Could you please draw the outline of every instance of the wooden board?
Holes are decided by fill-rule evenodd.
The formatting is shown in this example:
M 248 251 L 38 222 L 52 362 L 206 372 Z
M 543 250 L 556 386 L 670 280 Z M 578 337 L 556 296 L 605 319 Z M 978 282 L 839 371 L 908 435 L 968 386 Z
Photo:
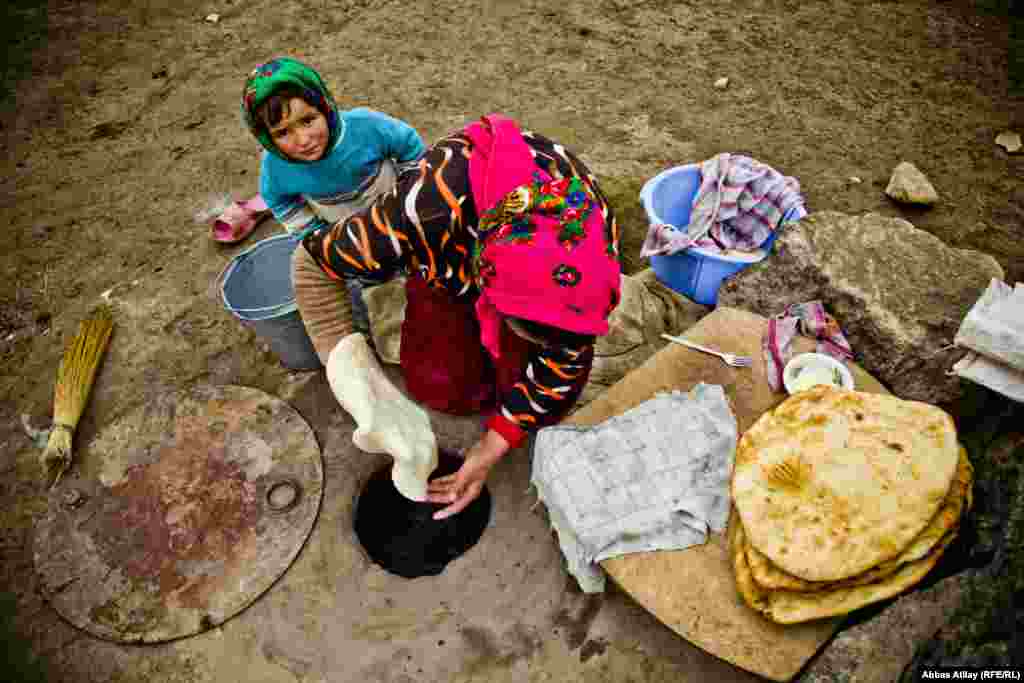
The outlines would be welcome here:
M 787 626 L 773 624 L 745 605 L 737 593 L 724 535 L 712 534 L 706 545 L 684 550 L 633 554 L 604 561 L 601 565 L 618 585 L 667 626 L 706 651 L 747 670 L 777 681 L 789 681 L 837 629 L 839 618 Z M 600 396 L 566 420 L 567 424 L 592 425 L 619 414 L 653 397 L 657 392 L 675 389 L 688 390 L 700 382 L 723 385 L 737 418 L 741 435 L 762 414 L 779 404 L 787 395 L 772 393 L 767 383 L 760 341 L 767 328 L 767 318 L 735 309 L 719 307 L 683 335 L 689 341 L 755 358 L 752 368 L 731 368 L 715 357 L 671 343 Z M 859 367 L 851 366 L 856 390 L 887 394 L 885 387 Z M 795 351 L 813 351 L 815 341 L 801 337 L 794 340 Z

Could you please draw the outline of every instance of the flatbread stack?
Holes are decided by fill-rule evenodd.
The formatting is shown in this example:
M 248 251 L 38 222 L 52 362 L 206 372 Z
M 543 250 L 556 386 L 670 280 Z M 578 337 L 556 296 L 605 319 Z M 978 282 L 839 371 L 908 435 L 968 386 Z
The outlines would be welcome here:
M 953 421 L 944 411 L 930 405 L 889 396 L 818 386 L 795 394 L 763 416 L 744 434 L 738 445 L 732 485 L 733 509 L 728 538 L 738 591 L 747 604 L 776 623 L 789 624 L 838 615 L 896 595 L 922 580 L 956 536 L 962 514 L 971 507 L 973 471 L 964 449 L 958 443 Z

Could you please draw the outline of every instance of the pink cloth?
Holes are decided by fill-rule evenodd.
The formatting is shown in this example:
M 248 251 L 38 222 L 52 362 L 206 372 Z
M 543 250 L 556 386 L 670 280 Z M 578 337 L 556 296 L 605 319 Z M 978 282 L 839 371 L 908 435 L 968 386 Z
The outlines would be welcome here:
M 474 145 L 469 164 L 470 182 L 478 215 L 492 208 L 510 192 L 520 186 L 531 182 L 534 172 L 538 170 L 529 147 L 523 140 L 519 127 L 514 120 L 499 114 L 490 114 L 466 127 L 464 131 Z
M 504 225 L 479 238 L 483 241 L 478 263 L 482 274 L 476 309 L 483 344 L 495 359 L 500 357 L 501 324 L 503 316 L 518 317 L 576 333 L 602 335 L 608 332 L 607 318 L 619 300 L 621 273 L 605 232 L 605 215 L 581 178 L 578 191 L 562 197 L 572 182 L 571 178 L 555 181 L 538 167 L 515 121 L 494 113 L 464 129 L 474 146 L 469 166 L 471 187 L 479 216 L 496 206 L 510 191 L 528 185 L 534 198 L 540 191 L 560 207 L 558 215 L 538 206 L 529 211 L 526 223 Z M 583 217 L 583 235 L 566 239 L 565 223 Z
M 478 216 L 492 208 L 518 186 L 529 183 L 536 167 L 529 149 L 523 140 L 518 126 L 514 120 L 499 114 L 490 114 L 464 128 L 464 132 L 475 146 L 469 164 L 470 183 Z M 475 304 L 481 332 L 481 341 L 495 359 L 500 357 L 500 336 L 502 318 L 498 309 L 490 299 L 482 293 Z
M 792 354 L 790 348 L 792 340 L 799 331 L 817 340 L 817 352 L 825 354 L 844 362 L 853 359 L 852 349 L 836 320 L 826 312 L 820 300 L 794 304 L 787 307 L 783 313 L 769 320 L 768 329 L 762 341 L 762 349 L 766 365 L 767 379 L 772 390 L 776 392 L 781 391 L 783 386 L 783 371 Z

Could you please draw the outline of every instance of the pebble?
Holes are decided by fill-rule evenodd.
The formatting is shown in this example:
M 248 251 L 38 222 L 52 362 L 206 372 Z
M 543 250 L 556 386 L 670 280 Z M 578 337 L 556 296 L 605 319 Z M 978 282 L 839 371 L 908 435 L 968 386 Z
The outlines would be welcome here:
M 714 87 L 719 90 L 723 90 L 727 88 L 730 81 L 728 77 L 721 77 L 714 82 Z
M 996 144 L 1002 146 L 1007 152 L 1012 154 L 1018 152 L 1022 146 L 1021 136 L 1017 133 L 1012 131 L 1003 131 L 995 139 Z
M 37 240 L 45 240 L 54 230 L 53 226 L 49 225 L 40 225 L 33 228 L 32 233 L 33 238 Z
M 205 21 L 211 23 L 218 23 L 220 19 L 220 15 L 216 13 L 212 13 L 205 16 Z
M 84 496 L 78 489 L 69 489 L 63 493 L 63 502 L 65 506 L 73 508 L 78 506 L 84 502 Z
M 885 193 L 894 200 L 901 203 L 928 206 L 935 204 L 938 200 L 937 192 L 925 175 L 911 163 L 904 161 L 897 165 L 893 172 Z

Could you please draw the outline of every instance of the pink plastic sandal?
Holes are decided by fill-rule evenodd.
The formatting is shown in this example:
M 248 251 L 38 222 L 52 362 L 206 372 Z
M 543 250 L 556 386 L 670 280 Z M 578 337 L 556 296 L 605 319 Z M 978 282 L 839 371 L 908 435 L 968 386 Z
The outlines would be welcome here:
M 211 223 L 211 236 L 214 241 L 225 244 L 234 244 L 246 239 L 263 219 L 269 216 L 271 212 L 259 194 L 247 200 L 235 201 L 216 218 Z

